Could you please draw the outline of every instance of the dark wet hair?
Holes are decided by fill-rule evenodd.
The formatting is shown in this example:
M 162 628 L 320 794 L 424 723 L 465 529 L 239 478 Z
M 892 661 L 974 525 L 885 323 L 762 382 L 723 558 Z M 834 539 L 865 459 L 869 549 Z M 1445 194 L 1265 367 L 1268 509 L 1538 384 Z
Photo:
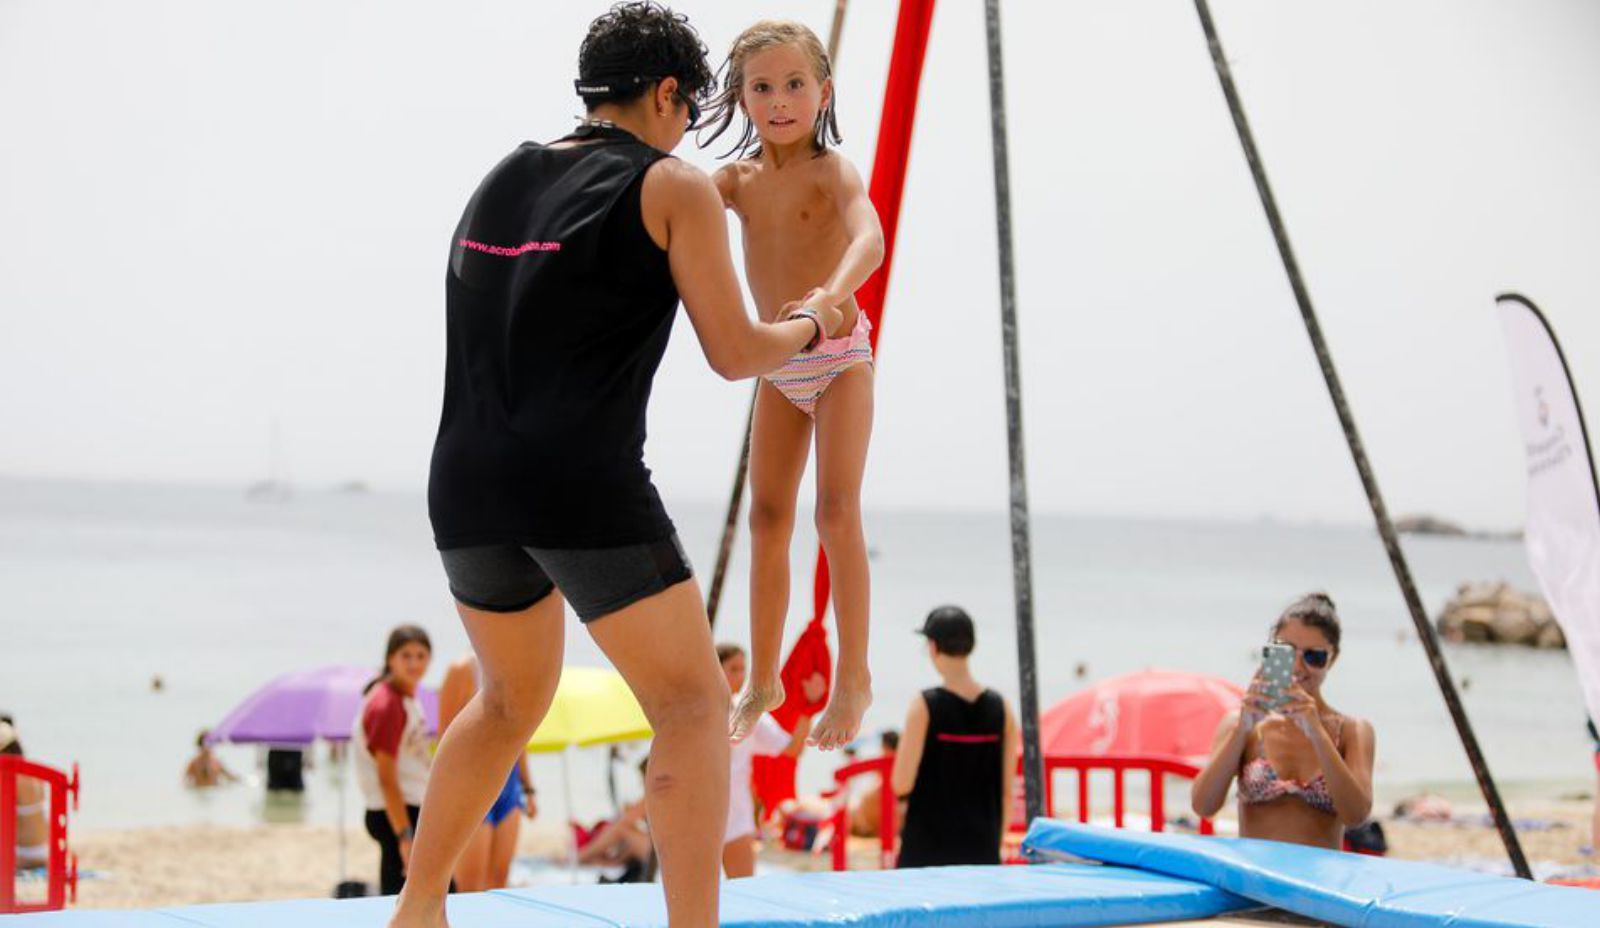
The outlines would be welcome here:
M 0 719 L 0 723 L 10 728 L 11 741 L 0 747 L 0 755 L 24 756 L 24 752 L 12 718 L 8 715 Z
M 369 681 L 363 689 L 363 694 L 367 693 L 375 686 L 389 677 L 389 660 L 400 650 L 408 644 L 420 644 L 432 654 L 431 639 L 422 627 L 412 624 L 403 624 L 392 629 L 387 641 L 384 659 L 378 676 Z
M 1277 634 L 1289 620 L 1297 620 L 1308 627 L 1320 631 L 1327 639 L 1335 653 L 1340 650 L 1341 625 L 1334 602 L 1327 593 L 1318 591 L 1304 595 L 1286 607 L 1272 627 L 1272 634 Z
M 707 61 L 707 49 L 686 17 L 652 0 L 614 4 L 607 12 L 593 20 L 579 50 L 579 82 L 610 83 L 613 89 L 606 93 L 582 94 L 587 110 L 606 103 L 627 103 L 642 96 L 656 83 L 670 76 L 677 79 L 682 98 L 700 100 L 707 98 L 715 82 Z
M 832 65 L 826 48 L 811 29 L 797 22 L 776 20 L 763 20 L 746 29 L 736 38 L 720 71 L 718 81 L 721 85 L 712 101 L 705 125 L 711 134 L 702 141 L 697 138 L 699 147 L 708 147 L 729 130 L 736 116 L 742 112 L 745 66 L 751 56 L 766 49 L 786 45 L 797 45 L 810 59 L 813 75 L 819 84 L 832 78 Z M 821 155 L 830 143 L 836 145 L 842 142 L 836 119 L 837 85 L 827 104 L 819 113 L 813 128 L 812 144 L 816 154 Z M 737 156 L 741 158 L 760 157 L 761 149 L 759 134 L 746 116 L 738 138 L 732 147 L 720 157 Z
M 725 664 L 732 658 L 736 656 L 742 656 L 746 653 L 741 646 L 731 643 L 721 643 L 716 645 L 715 650 L 719 664 Z

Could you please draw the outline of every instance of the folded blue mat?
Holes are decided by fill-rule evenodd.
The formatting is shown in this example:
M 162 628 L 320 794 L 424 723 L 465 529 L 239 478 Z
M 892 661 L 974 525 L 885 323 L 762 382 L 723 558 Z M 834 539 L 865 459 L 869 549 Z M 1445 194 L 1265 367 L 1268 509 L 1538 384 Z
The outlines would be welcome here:
M 947 867 L 916 870 L 772 875 L 723 884 L 721 923 L 725 926 L 850 926 L 854 928 L 1073 928 L 1198 919 L 1251 906 L 1245 900 L 1203 884 L 1140 871 L 1086 864 L 1042 864 L 1030 866 Z M 583 885 L 451 896 L 447 911 L 453 928 L 665 928 L 665 908 L 659 884 Z M 393 905 L 392 898 L 226 904 L 127 912 L 66 912 L 8 917 L 4 928 L 94 928 L 115 925 L 121 928 L 382 928 Z
M 1600 928 L 1600 892 L 1477 873 L 1432 864 L 1373 857 L 1269 841 L 1149 833 L 1101 828 L 1042 819 L 1034 821 L 1023 843 L 1026 851 L 1048 858 L 1076 857 L 1194 880 L 1287 911 L 1339 925 L 1366 928 L 1509 928 L 1516 925 L 1543 928 Z

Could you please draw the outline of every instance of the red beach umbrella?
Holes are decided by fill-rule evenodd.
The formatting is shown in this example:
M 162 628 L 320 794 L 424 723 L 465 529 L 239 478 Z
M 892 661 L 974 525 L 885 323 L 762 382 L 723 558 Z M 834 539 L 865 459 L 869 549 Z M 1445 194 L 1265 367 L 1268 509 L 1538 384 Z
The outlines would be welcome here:
M 1164 755 L 1201 761 L 1208 755 L 1217 725 L 1226 714 L 1238 709 L 1244 690 L 1232 681 L 1210 675 L 1171 670 L 1151 669 L 1108 679 L 1069 696 L 1052 706 L 1041 718 L 1041 747 L 1046 755 Z

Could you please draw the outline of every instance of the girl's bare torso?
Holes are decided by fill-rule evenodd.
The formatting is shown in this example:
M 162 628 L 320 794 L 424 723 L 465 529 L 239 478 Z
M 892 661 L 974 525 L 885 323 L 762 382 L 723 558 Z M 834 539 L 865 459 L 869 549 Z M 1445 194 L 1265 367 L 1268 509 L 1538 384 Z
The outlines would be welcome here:
M 772 322 L 786 303 L 803 299 L 811 289 L 827 284 L 850 243 L 838 206 L 838 154 L 826 152 L 819 156 L 797 159 L 779 168 L 753 158 L 724 167 L 728 180 L 723 184 L 728 204 L 740 218 L 747 280 L 762 321 Z M 844 317 L 835 335 L 853 330 L 858 310 L 853 295 L 839 305 Z

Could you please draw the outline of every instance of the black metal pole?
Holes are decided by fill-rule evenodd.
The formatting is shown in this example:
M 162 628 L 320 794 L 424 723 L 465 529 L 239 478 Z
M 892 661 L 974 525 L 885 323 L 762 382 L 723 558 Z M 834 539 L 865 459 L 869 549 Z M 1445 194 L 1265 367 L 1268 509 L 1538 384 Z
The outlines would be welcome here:
M 1025 469 L 1014 273 L 1006 116 L 1005 112 L 999 0 L 986 0 L 986 12 L 992 140 L 996 201 L 1002 329 L 1010 473 L 1010 514 L 1019 673 L 1020 705 L 1027 818 L 1030 822 L 1043 814 L 1043 760 L 1040 746 L 1036 663 L 1031 576 L 1030 530 Z
M 1519 876 L 1531 879 L 1532 874 L 1458 694 L 1432 625 L 1428 620 L 1384 502 L 1313 307 L 1244 112 L 1206 0 L 1195 0 L 1214 66 L 1288 278 L 1393 571 L 1440 690 L 1515 871 Z
M 759 380 L 752 389 L 745 425 L 743 441 L 711 581 L 707 594 L 706 607 L 710 624 L 714 627 L 736 536 L 748 469 L 754 410 L 759 387 Z M 828 43 L 828 53 L 832 67 L 836 72 L 844 20 L 849 0 L 836 0 Z
M 845 15 L 847 10 L 848 0 L 836 0 L 835 8 L 830 29 L 830 35 L 827 48 L 831 66 L 833 70 L 837 70 L 840 46 Z
M 714 627 L 720 604 L 723 589 L 737 532 L 737 523 L 741 510 L 748 469 L 754 409 L 759 381 L 751 394 L 736 473 L 728 505 L 717 557 L 707 595 L 706 607 L 710 624 Z

